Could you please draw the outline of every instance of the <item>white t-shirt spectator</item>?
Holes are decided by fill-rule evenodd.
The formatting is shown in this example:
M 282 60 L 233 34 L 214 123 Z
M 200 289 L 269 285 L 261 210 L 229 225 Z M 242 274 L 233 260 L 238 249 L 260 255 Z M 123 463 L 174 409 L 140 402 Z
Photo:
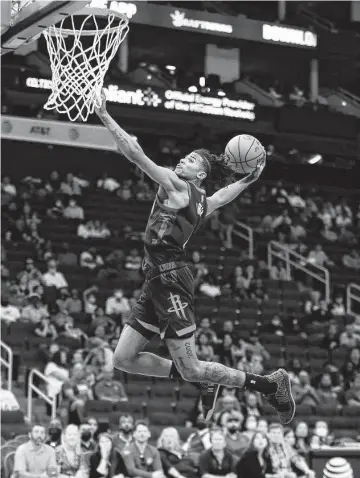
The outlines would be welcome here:
M 36 307 L 32 304 L 30 304 L 25 307 L 24 307 L 22 311 L 21 316 L 24 320 L 27 320 L 34 323 L 40 323 L 42 318 L 44 317 L 48 317 L 49 315 L 46 307 L 42 305 L 38 306 L 40 307 Z
M 306 205 L 305 200 L 300 196 L 295 193 L 292 193 L 288 195 L 288 200 L 290 205 L 295 208 L 304 209 Z
M 106 301 L 105 311 L 106 315 L 118 315 L 126 313 L 130 311 L 130 307 L 128 299 L 124 297 L 122 297 L 116 293 L 115 292 L 114 296 L 109 297 Z
M 330 264 L 331 262 L 328 257 L 326 253 L 321 249 L 315 249 L 311 251 L 310 250 L 308 257 L 308 262 L 321 267 L 329 263 Z
M 48 287 L 54 287 L 57 289 L 68 288 L 68 284 L 64 276 L 61 272 L 54 270 L 56 271 L 49 271 L 43 274 L 43 281 L 45 286 Z
M 120 187 L 120 183 L 113 178 L 107 177 L 104 179 L 99 179 L 97 183 L 97 187 L 111 192 L 115 191 Z
M 47 392 L 48 396 L 53 397 L 57 396 L 60 392 L 64 383 L 69 380 L 69 371 L 62 367 L 60 367 L 53 362 L 49 362 L 46 366 L 44 370 L 44 374 L 50 382 L 47 385 Z
M 14 322 L 20 318 L 21 314 L 19 308 L 15 306 L 9 304 L 5 306 L 1 305 L 0 314 L 1 320 L 7 322 Z
M 16 196 L 17 192 L 16 187 L 12 184 L 10 183 L 10 179 L 9 182 L 5 181 L 2 182 L 1 184 L 1 188 L 2 192 L 11 196 Z M 5 178 L 3 179 L 5 180 Z

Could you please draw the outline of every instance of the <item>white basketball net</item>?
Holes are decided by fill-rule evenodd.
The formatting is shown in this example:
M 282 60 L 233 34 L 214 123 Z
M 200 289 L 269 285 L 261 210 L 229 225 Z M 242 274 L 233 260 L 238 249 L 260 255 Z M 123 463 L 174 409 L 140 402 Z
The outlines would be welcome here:
M 87 121 L 88 116 L 94 112 L 95 106 L 99 107 L 101 103 L 100 95 L 106 73 L 111 61 L 128 32 L 128 21 L 126 17 L 122 17 L 109 13 L 107 26 L 100 30 L 95 16 L 89 14 L 82 22 L 80 28 L 76 29 L 73 15 L 71 19 L 72 28 L 68 29 L 63 28 L 64 19 L 58 27 L 53 26 L 44 31 L 51 64 L 52 76 L 52 92 L 44 108 L 48 110 L 54 109 L 60 113 L 66 113 L 71 121 L 81 120 Z M 95 25 L 90 46 L 83 46 L 84 38 L 88 38 L 90 32 L 85 30 L 85 24 L 91 18 Z

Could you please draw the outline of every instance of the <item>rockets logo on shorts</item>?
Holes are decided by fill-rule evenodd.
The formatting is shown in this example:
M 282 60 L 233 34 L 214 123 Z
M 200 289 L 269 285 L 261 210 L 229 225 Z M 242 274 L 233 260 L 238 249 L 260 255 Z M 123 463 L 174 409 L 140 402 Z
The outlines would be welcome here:
M 174 311 L 177 316 L 177 317 L 186 319 L 185 310 L 185 309 L 188 305 L 188 303 L 186 302 L 181 302 L 181 299 L 179 295 L 170 293 L 168 300 L 170 300 L 172 305 L 167 311 L 173 313 Z

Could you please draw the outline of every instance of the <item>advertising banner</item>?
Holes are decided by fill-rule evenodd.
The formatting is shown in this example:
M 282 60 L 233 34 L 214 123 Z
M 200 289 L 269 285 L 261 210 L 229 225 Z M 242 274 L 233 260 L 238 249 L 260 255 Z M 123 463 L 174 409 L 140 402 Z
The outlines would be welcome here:
M 52 121 L 33 118 L 26 118 L 2 115 L 1 120 L 1 134 L 3 139 L 34 142 L 67 146 L 116 151 L 117 146 L 111 135 L 105 127 L 56 121 Z
M 296 47 L 312 49 L 316 48 L 318 40 L 315 33 L 296 27 L 267 23 L 250 19 L 242 15 L 235 16 L 216 14 L 203 11 L 189 10 L 185 8 L 178 8 L 165 5 L 156 5 L 143 2 L 125 2 L 114 0 L 92 0 L 89 6 L 99 8 L 109 8 L 124 14 L 128 16 L 131 22 L 136 23 L 188 32 L 208 34 L 238 39 Z
M 225 97 L 203 95 L 196 93 L 191 93 L 178 90 L 162 90 L 151 87 L 121 86 L 110 84 L 105 89 L 107 100 L 109 102 L 131 106 L 175 112 L 184 112 L 196 114 L 222 117 L 226 118 L 239 119 L 253 122 L 256 118 L 255 113 L 255 104 L 246 100 L 236 99 L 232 99 Z M 30 88 L 39 89 L 51 89 L 51 81 L 39 78 L 30 77 L 26 79 L 26 86 Z
M 311 469 L 313 469 L 317 478 L 356 478 L 360 477 L 360 448 L 329 448 L 325 449 L 315 450 L 311 452 Z

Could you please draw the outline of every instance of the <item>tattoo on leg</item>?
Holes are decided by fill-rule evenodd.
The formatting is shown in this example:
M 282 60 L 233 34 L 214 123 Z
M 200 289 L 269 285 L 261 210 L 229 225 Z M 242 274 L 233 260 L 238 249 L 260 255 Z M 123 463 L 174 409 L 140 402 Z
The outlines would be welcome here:
M 245 376 L 244 372 L 239 371 L 235 369 L 230 368 L 218 363 L 200 362 L 202 366 L 203 370 L 201 381 L 214 383 L 226 386 L 242 388 L 245 382 Z
M 185 342 L 184 346 L 185 344 L 186 353 L 189 358 L 193 358 L 193 355 L 190 342 Z

